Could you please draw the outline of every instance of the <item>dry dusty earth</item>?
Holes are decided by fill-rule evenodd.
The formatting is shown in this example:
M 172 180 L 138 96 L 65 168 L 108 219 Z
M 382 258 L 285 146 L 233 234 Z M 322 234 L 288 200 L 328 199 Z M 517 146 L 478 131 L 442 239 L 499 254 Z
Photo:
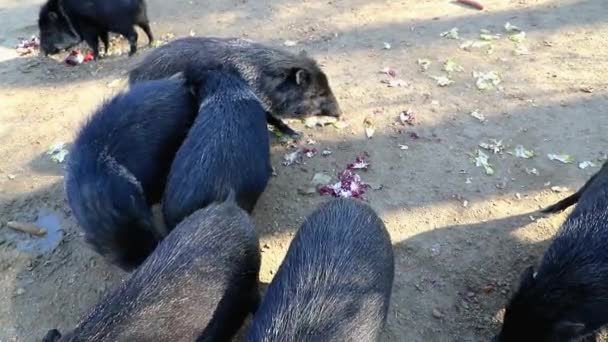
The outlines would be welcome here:
M 178 38 L 189 34 L 245 37 L 281 47 L 287 39 L 298 43 L 289 50 L 305 50 L 322 64 L 344 110 L 348 128 L 327 127 L 312 129 L 296 124 L 319 148 L 334 151 L 329 157 L 316 156 L 298 165 L 282 166 L 283 155 L 291 149 L 275 141 L 272 152 L 276 172 L 254 213 L 263 248 L 262 282 L 269 283 L 295 231 L 306 215 L 327 198 L 306 191 L 314 174 L 321 172 L 334 176 L 358 155 L 368 152 L 372 167 L 360 175 L 375 188 L 366 194 L 370 203 L 380 213 L 392 236 L 396 260 L 396 279 L 384 341 L 481 341 L 498 329 L 502 309 L 524 267 L 537 262 L 565 215 L 542 218 L 532 212 L 563 197 L 578 188 L 598 167 L 579 169 L 580 161 L 602 162 L 608 143 L 608 89 L 608 3 L 604 0 L 482 0 L 487 10 L 477 11 L 445 0 L 399 1 L 359 0 L 301 1 L 285 0 L 263 1 L 241 0 L 175 1 L 148 0 L 150 15 L 157 38 L 171 32 Z M 140 32 L 140 52 L 134 59 L 112 55 L 99 62 L 70 67 L 60 63 L 60 58 L 18 57 L 14 49 L 17 37 L 35 34 L 38 0 L 0 0 L 0 303 L 0 341 L 35 341 L 49 328 L 69 329 L 104 291 L 125 277 L 84 246 L 63 191 L 62 164 L 54 163 L 45 153 L 51 144 L 71 141 L 79 125 L 104 98 L 119 90 L 116 82 L 145 51 L 146 37 Z M 62 240 L 57 248 L 40 253 L 27 252 L 30 246 L 47 247 L 53 243 L 13 232 L 5 226 L 7 221 L 41 222 L 52 228 L 55 217 L 61 229 L 47 239 Z M 496 154 L 486 151 L 496 173 L 491 177 L 469 161 L 480 142 L 501 139 L 505 150 Z M 503 80 L 495 90 L 478 91 L 472 71 L 499 72 Z M 492 46 L 465 50 L 458 47 L 463 41 L 479 39 L 480 28 L 502 35 Z M 431 76 L 443 75 L 442 64 L 453 57 L 465 70 L 452 73 L 453 84 L 440 88 Z M 518 56 L 515 43 L 506 38 L 504 25 L 507 21 L 527 32 L 523 45 L 530 53 Z M 385 67 L 393 67 L 408 86 L 391 88 L 381 82 L 389 77 L 378 72 Z M 519 144 L 537 153 L 532 159 L 522 159 L 507 153 Z M 409 109 L 416 115 L 414 126 L 398 124 L 399 112 Z M 576 160 L 571 165 L 549 160 L 547 153 L 571 154 Z M 371 116 L 376 129 L 372 139 L 365 138 L 364 119 Z M 457 26 L 461 41 L 439 36 Z M 425 72 L 416 61 L 427 58 L 433 62 Z M 476 110 L 487 118 L 483 123 L 469 115 Z M 555 185 L 569 188 L 560 194 L 550 189 Z M 539 175 L 528 173 L 535 167 Z

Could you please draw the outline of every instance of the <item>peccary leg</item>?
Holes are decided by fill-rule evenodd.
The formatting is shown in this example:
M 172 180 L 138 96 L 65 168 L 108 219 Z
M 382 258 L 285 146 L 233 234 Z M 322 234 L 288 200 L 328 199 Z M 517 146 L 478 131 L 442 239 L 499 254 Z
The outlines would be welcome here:
M 266 112 L 267 123 L 271 125 L 277 129 L 277 130 L 283 134 L 288 135 L 294 138 L 298 138 L 302 135 L 291 128 L 280 119 L 273 116 L 270 112 Z

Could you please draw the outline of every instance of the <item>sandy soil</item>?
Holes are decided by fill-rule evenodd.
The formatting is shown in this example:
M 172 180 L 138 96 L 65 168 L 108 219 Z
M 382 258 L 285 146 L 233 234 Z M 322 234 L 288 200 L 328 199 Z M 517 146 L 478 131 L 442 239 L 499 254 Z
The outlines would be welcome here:
M 298 225 L 326 197 L 305 194 L 313 175 L 323 172 L 333 176 L 361 153 L 368 152 L 371 168 L 359 174 L 375 188 L 366 194 L 372 206 L 380 213 L 390 232 L 396 254 L 396 277 L 385 341 L 479 341 L 490 337 L 498 328 L 503 307 L 524 268 L 537 261 L 565 215 L 541 218 L 532 212 L 571 193 L 599 168 L 579 169 L 578 162 L 602 159 L 608 144 L 608 95 L 606 81 L 608 66 L 608 4 L 603 0 L 482 0 L 487 10 L 477 11 L 445 0 L 401 1 L 333 0 L 329 1 L 253 0 L 168 1 L 148 0 L 152 27 L 158 39 L 169 32 L 180 38 L 189 34 L 244 37 L 279 46 L 289 39 L 298 42 L 293 51 L 305 50 L 323 64 L 350 126 L 341 130 L 331 127 L 308 129 L 299 123 L 294 126 L 316 142 L 315 148 L 334 151 L 329 157 L 316 156 L 299 165 L 282 166 L 282 157 L 291 149 L 276 142 L 271 150 L 276 173 L 254 213 L 264 251 L 261 281 L 270 282 Z M 60 58 L 18 57 L 14 49 L 17 37 L 35 34 L 39 1 L 0 0 L 0 303 L 0 341 L 36 341 L 48 328 L 70 329 L 104 291 L 125 277 L 86 247 L 64 197 L 62 167 L 44 153 L 55 142 L 70 142 L 83 119 L 105 98 L 119 90 L 116 82 L 145 51 L 146 37 L 140 32 L 140 52 L 136 57 L 110 56 L 99 62 L 70 67 L 60 63 Z M 32 222 L 49 212 L 59 219 L 64 234 L 58 248 L 39 254 L 25 252 L 19 245 L 38 238 L 16 234 L 5 226 L 11 220 Z M 456 26 L 463 41 L 477 39 L 481 28 L 501 35 L 488 54 L 488 48 L 459 49 L 460 42 L 439 35 Z M 496 174 L 489 176 L 469 161 L 480 142 L 501 139 L 505 150 L 497 154 L 486 151 Z M 506 38 L 503 26 L 508 21 L 525 31 L 528 55 L 514 55 L 515 44 Z M 497 90 L 478 91 L 471 71 L 499 72 L 503 79 Z M 447 58 L 455 58 L 465 71 L 452 73 L 453 84 L 440 88 L 430 76 L 444 75 L 441 66 Z M 378 72 L 385 67 L 395 68 L 407 87 L 390 88 L 380 81 L 390 78 Z M 532 159 L 517 158 L 507 153 L 520 144 L 537 152 Z M 547 159 L 548 153 L 571 154 L 577 162 L 569 165 Z M 414 126 L 398 123 L 399 112 L 409 109 L 416 113 Z M 372 139 L 366 139 L 363 121 L 371 116 L 376 129 Z M 433 62 L 425 72 L 416 62 L 425 57 Z M 476 110 L 487 118 L 483 124 L 469 114 Z M 555 185 L 569 188 L 560 194 L 550 189 Z M 539 175 L 527 173 L 534 167 Z

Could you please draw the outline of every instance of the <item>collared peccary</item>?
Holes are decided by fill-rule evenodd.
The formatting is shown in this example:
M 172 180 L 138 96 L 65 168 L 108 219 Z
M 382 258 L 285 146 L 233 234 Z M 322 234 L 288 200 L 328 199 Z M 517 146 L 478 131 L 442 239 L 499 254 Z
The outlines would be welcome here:
M 608 239 L 608 185 L 606 175 L 606 165 L 581 189 L 577 205 L 561 227 L 545 253 L 537 272 L 531 266 L 523 273 L 519 288 L 507 305 L 502 330 L 496 340 L 501 342 L 518 341 L 576 341 L 580 338 L 592 334 L 608 323 L 608 254 L 606 250 Z
M 562 211 L 575 204 L 579 201 L 584 193 L 589 187 L 593 187 L 595 192 L 601 189 L 605 189 L 602 191 L 608 192 L 608 161 L 603 164 L 602 168 L 587 181 L 577 192 L 566 198 L 548 207 L 541 210 L 541 212 L 546 213 L 554 213 Z
M 289 52 L 246 40 L 235 38 L 189 37 L 176 40 L 149 52 L 144 58 L 129 74 L 129 82 L 133 83 L 145 80 L 164 78 L 184 70 L 190 63 L 195 62 L 203 66 L 213 65 L 219 63 L 232 66 L 237 69 L 263 103 L 268 113 L 268 122 L 284 134 L 295 135 L 298 134 L 273 115 L 280 117 L 302 117 L 320 115 L 339 117 L 342 112 L 329 84 L 327 77 L 314 60 L 304 54 L 297 55 Z
M 114 342 L 141 341 L 229 341 L 241 326 L 249 313 L 255 311 L 259 301 L 258 280 L 261 258 L 255 229 L 247 214 L 234 203 L 234 199 L 228 198 L 226 202 L 213 204 L 192 214 L 179 224 L 159 245 L 146 261 L 128 279 L 106 295 L 81 321 L 73 331 L 62 338 L 57 330 L 48 331 L 45 341 L 85 342 L 110 341 Z
M 130 46 L 130 56 L 136 52 L 138 35 L 134 28 L 135 24 L 143 29 L 151 43 L 154 39 L 148 21 L 146 5 L 145 0 L 49 0 L 40 8 L 38 23 L 40 34 L 40 41 L 41 51 L 47 55 L 57 53 L 61 50 L 69 48 L 84 40 L 92 49 L 96 59 L 99 54 L 99 38 L 103 41 L 107 54 L 109 46 L 109 32 L 119 33 L 128 39 Z
M 173 79 L 143 82 L 133 86 L 126 92 L 119 94 L 102 105 L 81 129 L 68 156 L 65 185 L 68 200 L 77 222 L 85 232 L 85 239 L 99 253 L 125 270 L 129 270 L 140 264 L 152 251 L 161 237 L 154 227 L 150 205 L 160 202 L 171 163 L 196 115 L 196 99 L 182 79 L 177 77 Z
M 186 138 L 176 154 L 168 178 L 163 199 L 163 214 L 167 228 L 170 229 L 191 213 L 225 196 L 230 191 L 234 191 L 239 205 L 250 213 L 267 184 L 272 172 L 270 161 L 270 145 L 266 125 L 265 112 L 258 98 L 241 78 L 228 67 L 221 67 L 214 69 L 207 69 L 192 65 L 185 73 L 188 85 L 197 93 L 200 105 L 197 117 Z
M 335 199 L 323 205 L 309 216 L 296 234 L 278 271 L 268 288 L 256 313 L 246 341 L 290 341 L 309 342 L 328 341 L 377 341 L 386 320 L 394 277 L 394 258 L 390 238 L 382 221 L 369 206 L 352 199 Z

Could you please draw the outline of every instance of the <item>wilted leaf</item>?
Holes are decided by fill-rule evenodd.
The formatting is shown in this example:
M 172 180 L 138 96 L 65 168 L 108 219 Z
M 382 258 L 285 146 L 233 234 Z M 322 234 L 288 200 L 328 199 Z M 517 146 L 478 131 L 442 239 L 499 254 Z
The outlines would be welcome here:
M 475 111 L 471 112 L 470 115 L 475 118 L 481 122 L 485 122 L 486 120 L 485 116 L 477 111 L 476 109 Z
M 520 32 L 521 30 L 520 28 L 514 25 L 513 26 L 510 22 L 506 22 L 508 23 L 505 23 L 504 28 L 507 33 L 511 33 Z
M 512 42 L 520 43 L 524 41 L 526 37 L 526 33 L 523 31 L 520 32 L 515 34 L 513 34 L 509 35 L 509 40 L 514 41 Z
M 580 163 L 579 163 L 578 167 L 581 169 L 585 169 L 589 167 L 595 167 L 595 164 L 593 162 L 589 161 L 584 161 Z
M 478 167 L 483 167 L 486 174 L 488 175 L 492 175 L 494 174 L 494 170 L 488 159 L 490 157 L 482 151 L 478 149 L 475 154 L 472 155 L 472 162 Z
M 555 186 L 551 187 L 551 190 L 557 193 L 566 192 L 570 189 L 566 188 L 568 187 Z
M 517 145 L 513 151 L 509 153 L 519 158 L 529 159 L 535 156 L 535 152 L 533 150 L 529 150 L 525 148 L 521 145 Z
M 419 59 L 418 58 L 417 63 L 422 69 L 423 70 L 428 70 L 431 64 L 432 63 L 430 59 L 422 58 L 424 59 Z
M 503 149 L 502 140 L 491 139 L 490 141 L 486 142 L 481 142 L 479 143 L 479 147 L 491 151 L 495 154 L 501 153 Z
M 442 33 L 441 32 L 440 36 L 443 37 L 450 39 L 459 39 L 459 29 L 455 27 L 450 30 Z
M 495 71 L 491 71 L 486 73 L 481 72 L 473 71 L 473 77 L 476 78 L 476 87 L 480 90 L 488 90 L 492 89 L 496 86 L 501 83 L 501 79 L 499 74 Z
M 538 176 L 539 174 L 538 170 L 535 168 L 527 168 L 526 167 L 525 172 L 530 175 L 534 175 Z
M 563 163 L 569 164 L 574 162 L 574 157 L 570 155 L 566 154 L 549 154 L 547 155 L 550 160 L 555 160 L 559 161 Z
M 464 68 L 457 63 L 453 58 L 449 58 L 449 59 L 445 61 L 443 66 L 443 70 L 449 73 L 454 72 L 463 72 L 464 70 Z
M 460 48 L 468 51 L 473 48 L 480 48 L 491 45 L 490 42 L 486 41 L 476 41 L 468 40 L 460 44 Z
M 51 156 L 51 160 L 57 163 L 63 163 L 65 159 L 65 158 L 69 153 L 69 152 L 66 148 L 65 149 L 66 145 L 63 141 L 58 143 L 54 144 L 49 147 L 46 153 L 47 155 Z
M 501 38 L 500 35 L 496 34 L 486 33 L 480 33 L 479 37 L 481 38 L 479 39 L 486 41 L 490 41 L 497 40 Z
M 455 82 L 448 77 L 446 76 L 431 76 L 437 83 L 438 86 L 444 87 L 454 83 Z

